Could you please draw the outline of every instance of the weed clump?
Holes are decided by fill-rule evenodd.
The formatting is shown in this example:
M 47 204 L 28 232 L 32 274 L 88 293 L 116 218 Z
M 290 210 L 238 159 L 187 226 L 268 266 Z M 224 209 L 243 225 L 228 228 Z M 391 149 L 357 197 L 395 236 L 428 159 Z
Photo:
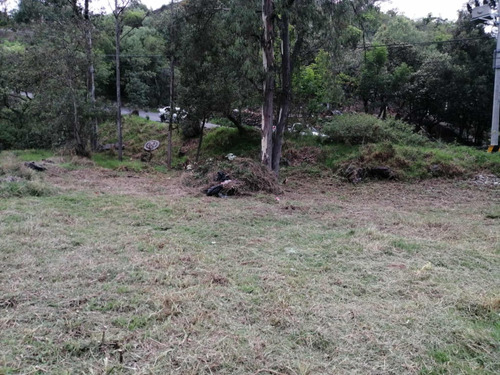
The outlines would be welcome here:
M 276 176 L 263 165 L 249 158 L 237 158 L 232 161 L 219 161 L 211 160 L 199 165 L 192 171 L 188 172 L 183 179 L 183 183 L 187 186 L 198 188 L 205 190 L 210 187 L 217 184 L 218 171 L 222 171 L 229 179 L 239 182 L 233 186 L 233 195 L 244 195 L 259 192 L 264 192 L 274 194 L 280 194 L 282 191 L 277 180 Z

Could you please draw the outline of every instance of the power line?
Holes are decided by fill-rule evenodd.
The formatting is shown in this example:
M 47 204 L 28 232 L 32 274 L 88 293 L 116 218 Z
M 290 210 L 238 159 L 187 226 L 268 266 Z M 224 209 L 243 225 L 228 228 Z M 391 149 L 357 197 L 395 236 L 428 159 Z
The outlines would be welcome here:
M 368 45 L 364 47 L 362 46 L 355 48 L 358 49 L 371 49 L 379 47 L 405 48 L 421 45 L 445 44 L 452 43 L 456 43 L 476 40 L 489 39 L 493 40 L 494 39 L 488 36 L 484 36 L 482 37 L 468 38 L 458 39 L 454 39 L 442 41 L 423 42 L 409 43 L 398 43 L 374 45 L 375 44 Z

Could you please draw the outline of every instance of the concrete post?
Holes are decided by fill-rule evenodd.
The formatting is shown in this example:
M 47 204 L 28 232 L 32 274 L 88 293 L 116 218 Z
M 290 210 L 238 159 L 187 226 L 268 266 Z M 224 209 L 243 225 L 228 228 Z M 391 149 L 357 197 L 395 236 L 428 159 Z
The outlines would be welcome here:
M 500 27 L 497 33 L 497 42 L 494 57 L 495 80 L 494 83 L 494 96 L 492 118 L 491 136 L 490 145 L 488 152 L 498 151 L 499 126 L 500 116 Z M 498 25 L 498 21 L 494 22 Z

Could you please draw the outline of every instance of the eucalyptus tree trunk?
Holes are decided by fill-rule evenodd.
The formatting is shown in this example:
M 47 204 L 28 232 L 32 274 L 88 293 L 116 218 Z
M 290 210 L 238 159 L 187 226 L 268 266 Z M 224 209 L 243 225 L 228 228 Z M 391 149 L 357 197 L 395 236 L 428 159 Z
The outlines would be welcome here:
M 290 109 L 291 93 L 291 68 L 290 47 L 289 24 L 288 14 L 286 10 L 283 13 L 281 21 L 281 37 L 282 41 L 281 62 L 281 71 L 282 89 L 280 95 L 280 102 L 279 115 L 276 127 L 276 131 L 273 135 L 272 160 L 272 170 L 278 177 L 280 168 L 280 161 L 282 152 L 283 136 L 285 128 L 287 124 Z
M 73 82 L 74 78 L 69 71 L 67 79 L 71 94 L 73 110 L 73 134 L 76 145 L 75 144 L 75 149 L 76 155 L 83 157 L 89 157 L 89 153 L 87 152 L 86 145 L 81 135 L 81 125 L 79 120 L 78 105 L 77 94 L 74 88 Z
M 272 170 L 272 144 L 273 120 L 274 80 L 274 28 L 273 21 L 274 13 L 272 0 L 262 0 L 262 17 L 264 28 L 264 33 L 262 42 L 264 74 L 263 95 L 261 139 L 261 162 Z
M 88 80 L 87 84 L 88 90 L 88 95 L 90 100 L 93 113 L 95 113 L 95 105 L 96 101 L 95 94 L 95 75 L 94 62 L 92 54 L 93 53 L 92 30 L 92 25 L 90 21 L 89 12 L 89 0 L 85 0 L 84 9 L 84 24 L 86 39 L 86 50 L 88 65 Z M 91 150 L 96 151 L 98 147 L 98 128 L 97 119 L 94 115 L 91 121 L 92 121 Z
M 120 8 L 118 8 L 118 0 L 115 0 L 115 10 L 114 14 L 115 18 L 115 36 L 116 50 L 115 54 L 116 70 L 116 117 L 116 121 L 118 140 L 118 156 L 120 162 L 123 158 L 123 139 L 122 132 L 121 109 L 121 103 L 120 64 L 120 38 L 121 30 L 119 17 L 121 12 Z

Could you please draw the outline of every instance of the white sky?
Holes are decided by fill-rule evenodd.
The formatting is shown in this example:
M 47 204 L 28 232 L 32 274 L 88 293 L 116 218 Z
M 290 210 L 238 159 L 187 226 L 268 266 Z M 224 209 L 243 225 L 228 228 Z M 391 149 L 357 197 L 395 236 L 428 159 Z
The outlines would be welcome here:
M 115 7 L 114 6 L 115 0 L 90 0 L 92 10 L 93 9 L 98 10 L 101 8 L 103 8 L 108 12 Z M 142 0 L 141 2 L 149 8 L 156 9 L 160 8 L 163 4 L 170 4 L 170 0 Z M 19 3 L 19 0 L 7 0 L 7 9 L 10 10 L 17 8 L 17 4 Z M 119 4 L 127 0 L 118 0 Z M 84 0 L 79 0 L 80 3 L 83 4 Z M 180 0 L 174 0 L 175 3 Z
M 397 9 L 408 17 L 413 19 L 426 17 L 430 13 L 435 16 L 451 20 L 456 20 L 458 17 L 458 10 L 465 8 L 466 0 L 387 0 L 386 2 L 381 4 L 381 10 L 386 11 L 392 9 Z M 481 5 L 482 1 L 480 1 Z
M 467 0 L 387 0 L 381 4 L 381 8 L 384 12 L 390 9 L 396 9 L 400 12 L 411 18 L 421 18 L 427 16 L 430 12 L 434 16 L 438 16 L 452 20 L 457 20 L 457 11 L 463 8 Z M 149 8 L 156 9 L 165 4 L 169 4 L 171 0 L 142 0 L 142 3 L 146 5 Z M 90 0 L 94 5 L 96 10 L 103 7 L 108 11 L 112 9 L 108 4 L 114 5 L 114 0 Z M 18 0 L 8 0 L 8 9 L 12 9 L 17 6 Z

